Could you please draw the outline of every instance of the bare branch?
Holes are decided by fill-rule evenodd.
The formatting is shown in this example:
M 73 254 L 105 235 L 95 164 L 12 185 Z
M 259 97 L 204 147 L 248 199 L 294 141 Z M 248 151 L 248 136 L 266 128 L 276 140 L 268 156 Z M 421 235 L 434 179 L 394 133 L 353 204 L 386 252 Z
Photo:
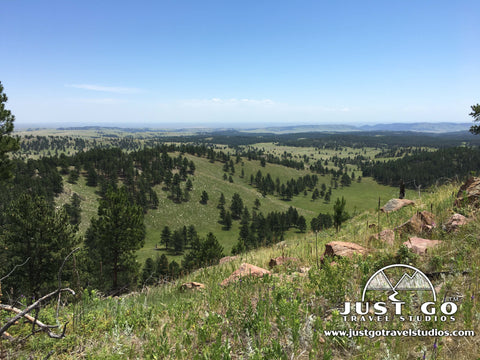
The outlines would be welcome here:
M 22 266 L 26 264 L 30 259 L 30 257 L 28 257 L 25 261 L 24 263 L 18 265 L 14 265 L 16 266 L 5 276 L 1 278 L 0 277 L 0 282 L 1 282 L 5 279 L 9 277 L 17 268 Z
M 17 313 L 16 310 L 17 315 L 10 319 L 4 326 L 0 328 L 0 336 L 17 321 L 26 315 L 34 309 L 39 306 L 40 303 L 45 300 L 62 292 L 70 292 L 73 296 L 75 293 L 72 289 L 68 288 L 58 289 L 42 297 L 38 300 L 29 306 L 25 309 L 23 311 L 12 307 L 8 305 L 4 305 L 0 304 L 0 308 L 9 307 L 10 311 L 13 311 L 10 309 L 15 309 L 21 311 Z M 64 336 L 66 325 L 64 327 L 62 335 L 57 335 L 48 330 L 49 329 L 59 327 L 57 326 L 51 326 L 43 324 L 42 328 L 37 320 L 37 325 L 46 331 L 50 337 L 56 338 L 60 338 Z M 35 319 L 29 316 L 34 321 Z
M 79 247 L 78 247 L 74 249 L 65 257 L 63 262 L 59 270 L 58 275 L 58 288 L 57 290 L 60 290 L 61 288 L 61 274 L 63 270 L 64 266 L 66 262 L 69 257 L 80 249 Z M 56 319 L 58 325 L 59 323 L 58 319 L 59 313 L 60 304 L 61 296 L 61 292 L 59 291 L 58 294 L 57 306 L 56 311 Z

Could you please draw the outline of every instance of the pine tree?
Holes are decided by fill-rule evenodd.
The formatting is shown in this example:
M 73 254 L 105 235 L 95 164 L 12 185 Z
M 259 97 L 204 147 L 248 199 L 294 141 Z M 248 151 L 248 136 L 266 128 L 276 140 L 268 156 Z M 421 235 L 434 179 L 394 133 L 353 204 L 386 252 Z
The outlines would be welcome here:
M 45 198 L 24 193 L 19 198 L 12 202 L 5 215 L 5 223 L 1 231 L 2 247 L 2 252 L 5 256 L 6 267 L 10 269 L 28 259 L 30 260 L 23 266 L 19 268 L 4 282 L 5 288 L 13 288 L 21 294 L 38 297 L 43 291 L 49 291 L 58 286 L 58 271 L 64 259 L 73 249 L 78 242 L 75 235 L 76 228 L 70 224 L 66 211 L 62 209 L 55 211 L 54 207 Z
M 78 194 L 74 193 L 71 198 L 71 202 L 64 205 L 64 207 L 70 219 L 69 221 L 71 225 L 79 225 L 81 221 L 81 210 L 80 203 L 81 205 L 81 200 Z
M 219 260 L 224 257 L 223 248 L 219 243 L 215 236 L 210 231 L 207 235 L 205 240 L 201 242 L 200 247 L 200 256 L 201 262 L 203 266 L 207 265 L 208 266 L 218 264 Z
M 142 272 L 142 281 L 144 285 L 149 285 L 154 283 L 155 281 L 155 265 L 153 259 L 150 257 L 146 259 Z
M 200 203 L 203 204 L 207 204 L 209 199 L 208 194 L 205 190 L 203 191 L 202 191 Z
M 7 94 L 3 93 L 4 88 L 0 81 L 0 180 L 4 180 L 10 178 L 12 175 L 12 164 L 8 157 L 8 153 L 19 149 L 18 139 L 9 136 L 13 131 L 14 127 L 13 123 L 15 119 L 15 115 L 12 115 L 11 111 L 6 109 L 5 105 L 8 100 Z
M 110 287 L 106 284 L 111 284 L 111 288 L 116 289 L 121 285 L 126 285 L 131 282 L 136 272 L 135 252 L 143 246 L 146 232 L 145 229 L 143 211 L 141 207 L 130 203 L 126 188 L 116 189 L 110 188 L 107 192 L 105 198 L 100 201 L 98 212 L 98 217 L 91 220 L 91 225 L 87 231 L 85 243 L 89 256 L 93 261 L 101 263 L 103 272 L 110 275 L 108 282 L 104 283 L 103 289 Z M 100 274 L 101 279 L 104 274 Z
M 243 201 L 238 193 L 234 193 L 233 197 L 232 198 L 232 202 L 230 208 L 232 216 L 232 218 L 237 219 L 239 219 L 242 213 L 243 209 Z
M 220 208 L 218 209 L 223 208 L 226 203 L 225 197 L 223 193 L 221 193 L 219 200 L 219 202 L 217 208 Z
M 299 216 L 297 220 L 297 224 L 296 224 L 301 233 L 304 233 L 306 231 L 307 227 L 306 221 L 305 217 L 301 215 L 302 216 Z
M 92 187 L 96 187 L 98 182 L 98 176 L 96 171 L 93 166 L 89 166 L 87 170 L 87 178 L 86 185 Z
M 167 226 L 165 226 L 162 231 L 161 236 L 161 244 L 163 244 L 165 245 L 165 249 L 168 250 L 168 249 L 171 244 L 171 232 L 169 227 Z
M 175 230 L 172 235 L 172 240 L 173 248 L 176 254 L 179 254 L 183 252 L 184 244 L 184 238 L 182 232 L 179 230 Z
M 168 259 L 165 254 L 160 255 L 162 256 L 157 256 L 155 263 L 155 273 L 157 278 L 161 278 L 167 276 L 168 274 L 168 268 L 169 266 Z
M 349 218 L 349 216 L 345 209 L 346 203 L 346 201 L 343 196 L 342 199 L 337 198 L 333 208 L 334 209 L 333 218 L 333 222 L 337 232 L 339 231 L 341 224 Z
M 226 230 L 230 230 L 232 226 L 232 217 L 230 212 L 228 211 L 226 211 L 223 222 L 224 224 L 224 229 Z

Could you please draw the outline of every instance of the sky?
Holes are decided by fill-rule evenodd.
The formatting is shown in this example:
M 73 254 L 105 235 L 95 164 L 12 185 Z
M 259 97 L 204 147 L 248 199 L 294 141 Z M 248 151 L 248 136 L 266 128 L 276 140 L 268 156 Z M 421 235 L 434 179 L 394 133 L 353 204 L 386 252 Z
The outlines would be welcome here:
M 428 1 L 342 0 L 334 1 L 166 0 L 148 1 L 0 0 L 0 24 L 2 31 L 0 43 L 0 80 L 9 99 L 7 106 L 16 116 L 15 126 L 72 126 L 93 125 L 167 128 L 176 127 L 250 127 L 280 125 L 341 124 L 364 124 L 406 122 L 470 122 L 470 106 L 479 102 L 480 58 L 478 15 L 480 11 L 480 1 Z

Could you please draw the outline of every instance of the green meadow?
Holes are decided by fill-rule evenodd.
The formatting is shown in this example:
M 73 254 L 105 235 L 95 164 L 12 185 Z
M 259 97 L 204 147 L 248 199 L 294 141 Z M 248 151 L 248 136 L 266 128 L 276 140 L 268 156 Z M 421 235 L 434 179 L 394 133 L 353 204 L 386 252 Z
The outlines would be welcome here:
M 235 172 L 232 176 L 233 184 L 223 179 L 223 163 L 219 162 L 212 163 L 207 159 L 186 154 L 187 158 L 196 164 L 195 176 L 191 176 L 193 187 L 189 202 L 176 203 L 168 198 L 169 193 L 162 190 L 160 185 L 155 188 L 159 199 L 158 209 L 150 209 L 145 216 L 145 223 L 147 231 L 144 247 L 138 251 L 138 259 L 142 264 L 146 258 L 166 253 L 170 259 L 181 260 L 182 256 L 166 252 L 160 242 L 160 235 L 163 228 L 168 225 L 172 230 L 185 226 L 194 225 L 200 235 L 204 236 L 210 232 L 214 233 L 224 248 L 225 254 L 230 254 L 232 248 L 237 242 L 239 230 L 238 221 L 234 221 L 232 228 L 228 231 L 222 230 L 222 226 L 219 222 L 219 211 L 217 207 L 221 192 L 226 197 L 226 206 L 229 207 L 233 193 L 238 193 L 247 207 L 252 210 L 256 199 L 260 200 L 261 205 L 259 210 L 266 214 L 273 211 L 285 211 L 291 206 L 296 207 L 299 213 L 305 217 L 309 226 L 311 219 L 321 213 L 331 213 L 335 199 L 343 196 L 347 201 L 347 211 L 352 215 L 377 206 L 379 197 L 384 200 L 397 196 L 398 189 L 381 185 L 368 178 L 363 178 L 360 183 L 353 181 L 351 186 L 332 188 L 331 202 L 326 203 L 322 198 L 312 201 L 312 191 L 294 197 L 289 201 L 284 201 L 280 197 L 269 195 L 263 197 L 257 189 L 250 185 L 250 174 L 255 175 L 260 170 L 264 176 L 269 173 L 274 180 L 278 177 L 282 183 L 312 173 L 308 170 L 298 170 L 275 164 L 268 164 L 261 168 L 260 161 L 244 159 L 235 165 Z M 76 185 L 64 181 L 64 192 L 58 199 L 59 204 L 66 203 L 74 192 L 81 196 L 82 220 L 79 231 L 83 235 L 89 224 L 91 217 L 96 215 L 98 204 L 98 196 L 95 189 L 85 185 L 85 179 L 82 175 Z M 318 175 L 319 179 L 317 186 L 319 190 L 323 182 L 327 187 L 331 187 L 331 175 Z M 205 205 L 199 203 L 203 190 L 209 194 L 209 202 Z M 296 229 L 291 229 L 287 234 L 296 234 L 301 236 Z M 296 148 L 303 152 L 307 149 Z M 240 177 L 243 169 L 244 177 Z

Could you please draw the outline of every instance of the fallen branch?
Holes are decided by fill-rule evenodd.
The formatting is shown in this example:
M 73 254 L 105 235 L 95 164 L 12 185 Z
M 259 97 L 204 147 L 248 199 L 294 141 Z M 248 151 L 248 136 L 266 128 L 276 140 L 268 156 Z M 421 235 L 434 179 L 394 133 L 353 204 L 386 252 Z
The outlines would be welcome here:
M 7 305 L 0 304 L 0 308 L 9 311 L 14 312 L 18 314 L 9 320 L 8 320 L 6 324 L 0 328 L 0 336 L 2 336 L 10 327 L 16 323 L 19 319 L 24 318 L 35 324 L 40 327 L 43 331 L 47 332 L 48 336 L 52 338 L 60 339 L 65 336 L 66 326 L 68 322 L 65 324 L 61 334 L 59 335 L 54 333 L 50 331 L 50 329 L 59 327 L 56 325 L 46 325 L 29 315 L 28 314 L 33 310 L 38 307 L 41 302 L 62 292 L 68 292 L 75 296 L 75 292 L 69 288 L 65 288 L 63 289 L 58 289 L 42 297 L 38 300 L 23 310 L 18 309 L 11 306 Z

